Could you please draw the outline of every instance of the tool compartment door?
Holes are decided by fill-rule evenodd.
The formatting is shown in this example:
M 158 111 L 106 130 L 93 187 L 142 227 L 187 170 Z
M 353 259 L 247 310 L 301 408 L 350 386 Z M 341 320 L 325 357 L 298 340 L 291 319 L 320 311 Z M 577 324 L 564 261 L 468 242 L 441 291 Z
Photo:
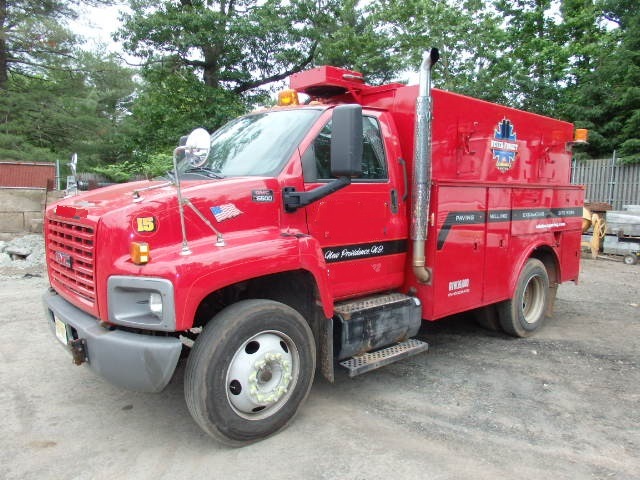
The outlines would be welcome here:
M 483 302 L 487 304 L 503 300 L 509 297 L 509 281 L 512 275 L 513 267 L 509 253 L 511 230 L 511 188 L 503 187 L 488 187 L 487 192 L 486 245 L 485 258 L 485 277 Z
M 436 241 L 433 288 L 434 288 L 434 317 L 440 317 L 477 307 L 482 303 L 484 274 L 486 209 L 486 188 L 465 186 L 441 186 L 437 186 Z

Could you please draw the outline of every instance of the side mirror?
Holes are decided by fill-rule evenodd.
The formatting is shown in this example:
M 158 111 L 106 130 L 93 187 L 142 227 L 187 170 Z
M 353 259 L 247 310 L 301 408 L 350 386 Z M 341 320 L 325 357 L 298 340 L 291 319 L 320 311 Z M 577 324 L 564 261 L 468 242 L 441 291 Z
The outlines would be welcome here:
M 190 162 L 193 167 L 199 167 L 205 163 L 210 151 L 210 135 L 204 128 L 197 128 L 187 137 L 185 146 Z
M 331 150 L 331 174 L 335 177 L 345 177 L 350 178 L 361 174 L 361 166 L 363 151 L 363 133 L 362 106 L 355 104 L 339 105 L 333 110 L 332 125 Z

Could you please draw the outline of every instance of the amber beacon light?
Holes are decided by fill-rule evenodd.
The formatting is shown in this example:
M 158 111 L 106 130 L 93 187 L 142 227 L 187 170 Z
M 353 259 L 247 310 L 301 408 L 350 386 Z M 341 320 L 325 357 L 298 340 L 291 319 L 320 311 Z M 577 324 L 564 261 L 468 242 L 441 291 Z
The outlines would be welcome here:
M 296 90 L 291 89 L 287 89 L 282 91 L 278 93 L 278 106 L 284 106 L 299 105 L 298 94 Z

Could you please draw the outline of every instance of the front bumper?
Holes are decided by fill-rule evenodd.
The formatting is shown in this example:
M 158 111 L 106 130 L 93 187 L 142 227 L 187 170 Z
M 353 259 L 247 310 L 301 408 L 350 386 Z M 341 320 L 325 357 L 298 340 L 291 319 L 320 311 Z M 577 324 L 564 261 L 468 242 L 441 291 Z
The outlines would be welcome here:
M 84 339 L 87 358 L 87 364 L 90 369 L 111 383 L 132 390 L 147 392 L 157 392 L 162 390 L 169 382 L 175 370 L 182 348 L 182 343 L 178 338 L 163 336 L 152 336 L 117 330 L 109 330 L 102 327 L 97 319 L 74 306 L 53 291 L 49 291 L 43 296 L 48 322 L 55 336 L 55 317 L 66 324 L 67 338 Z

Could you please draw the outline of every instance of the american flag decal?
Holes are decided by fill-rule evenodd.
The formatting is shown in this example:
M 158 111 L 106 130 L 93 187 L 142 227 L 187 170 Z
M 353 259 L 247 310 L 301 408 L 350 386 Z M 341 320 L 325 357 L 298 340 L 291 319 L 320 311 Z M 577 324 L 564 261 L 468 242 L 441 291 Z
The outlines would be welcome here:
M 243 213 L 232 203 L 220 205 L 218 206 L 214 206 L 210 208 L 212 213 L 217 221 L 221 222 L 228 219 L 233 218 Z

